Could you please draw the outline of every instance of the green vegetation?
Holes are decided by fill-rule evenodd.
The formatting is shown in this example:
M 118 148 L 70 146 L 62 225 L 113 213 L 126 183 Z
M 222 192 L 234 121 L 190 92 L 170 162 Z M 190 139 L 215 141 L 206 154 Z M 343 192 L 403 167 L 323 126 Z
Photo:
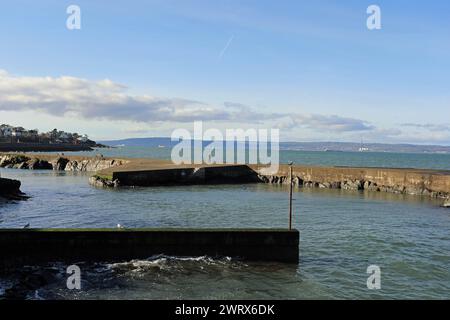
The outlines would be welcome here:
M 92 176 L 94 177 L 94 178 L 103 180 L 104 181 L 112 181 L 113 179 L 113 178 L 112 174 L 96 174 Z

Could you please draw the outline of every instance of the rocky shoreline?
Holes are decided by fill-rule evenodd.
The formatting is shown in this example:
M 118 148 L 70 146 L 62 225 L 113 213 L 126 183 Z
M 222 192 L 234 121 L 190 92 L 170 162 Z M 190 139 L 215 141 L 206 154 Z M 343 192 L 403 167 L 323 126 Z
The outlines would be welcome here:
M 128 161 L 119 159 L 108 159 L 101 156 L 97 156 L 89 158 L 71 157 L 58 156 L 58 155 L 53 156 L 43 155 L 44 156 L 25 154 L 4 154 L 0 156 L 0 168 L 26 169 L 33 170 L 54 170 L 61 171 L 84 172 L 94 172 L 125 164 Z
M 104 147 L 101 145 L 85 145 L 63 144 L 64 143 L 56 144 L 32 143 L 5 143 L 1 142 L 0 145 L 0 151 L 3 152 L 58 152 L 81 151 L 94 151 L 93 147 Z

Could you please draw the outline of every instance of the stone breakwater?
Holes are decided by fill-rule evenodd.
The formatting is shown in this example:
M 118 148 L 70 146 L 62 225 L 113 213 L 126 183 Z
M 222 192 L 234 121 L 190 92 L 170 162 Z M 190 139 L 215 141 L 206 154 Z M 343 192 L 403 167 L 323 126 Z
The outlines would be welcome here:
M 293 166 L 293 184 L 299 187 L 310 188 L 323 188 L 362 191 L 384 192 L 425 196 L 446 199 L 444 205 L 450 207 L 450 171 L 400 168 L 366 168 Z M 91 177 L 90 182 L 95 187 L 143 186 L 176 185 L 189 184 L 216 184 L 249 182 L 279 184 L 289 184 L 289 166 L 281 165 L 277 173 L 272 175 L 263 174 L 263 167 L 255 165 L 241 166 L 219 166 L 177 167 L 172 165 L 168 162 L 164 163 L 148 159 L 137 162 L 132 160 L 126 165 L 101 171 L 95 176 Z M 240 170 L 229 170 L 234 167 Z
M 341 189 L 346 190 L 365 190 L 379 192 L 387 192 L 401 194 L 420 195 L 447 199 L 446 202 L 450 207 L 450 202 L 448 199 L 450 196 L 450 171 L 425 170 L 415 169 L 368 168 L 328 167 L 315 167 L 295 166 L 293 169 L 293 184 L 300 187 L 313 188 Z M 274 184 L 289 184 L 290 178 L 287 166 L 282 166 L 276 175 L 258 175 L 262 182 Z M 259 167 L 254 169 L 259 172 Z
M 186 165 L 177 167 L 167 160 L 145 159 L 113 159 L 100 156 L 90 157 L 68 156 L 58 155 L 5 153 L 0 155 L 0 168 L 35 169 L 41 169 L 65 171 L 82 171 L 97 172 L 94 176 L 89 179 L 89 184 L 98 187 L 178 185 L 185 184 L 199 184 L 250 183 L 289 184 L 289 166 L 281 165 L 277 173 L 272 175 L 262 174 L 263 167 L 255 165 L 241 166 L 210 166 L 198 165 L 193 167 Z M 440 170 L 397 168 L 318 167 L 295 165 L 293 169 L 293 184 L 299 187 L 310 188 L 321 188 L 351 190 L 364 190 L 376 192 L 385 192 L 425 196 L 444 199 L 443 206 L 450 207 L 450 171 Z
M 76 171 L 93 171 L 91 172 L 107 169 L 125 164 L 128 160 L 116 159 L 110 159 L 98 156 L 86 158 L 71 156 L 67 157 L 54 155 L 42 155 L 20 154 L 4 154 L 0 156 L 0 167 L 5 168 L 40 170 Z

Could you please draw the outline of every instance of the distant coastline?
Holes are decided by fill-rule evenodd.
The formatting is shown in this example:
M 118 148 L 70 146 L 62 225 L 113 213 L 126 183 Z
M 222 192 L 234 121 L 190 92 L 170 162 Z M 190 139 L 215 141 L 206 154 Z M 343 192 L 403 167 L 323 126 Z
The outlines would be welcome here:
M 88 145 L 60 144 L 54 144 L 32 143 L 0 143 L 0 152 L 59 152 L 82 151 L 91 151 L 95 150 L 90 146 Z
M 450 146 L 434 145 L 400 144 L 376 143 L 364 143 L 363 147 L 361 147 L 361 143 L 351 142 L 336 142 L 324 141 L 322 142 L 280 142 L 280 150 L 295 151 L 309 151 L 332 152 L 380 152 L 403 153 L 423 153 L 446 154 L 450 154 Z M 103 145 L 114 146 L 141 147 L 161 147 L 159 146 L 170 147 L 176 145 L 179 141 L 171 141 L 171 138 L 167 137 L 149 137 L 147 138 L 133 138 L 117 140 L 100 141 Z M 202 141 L 206 146 L 211 141 Z

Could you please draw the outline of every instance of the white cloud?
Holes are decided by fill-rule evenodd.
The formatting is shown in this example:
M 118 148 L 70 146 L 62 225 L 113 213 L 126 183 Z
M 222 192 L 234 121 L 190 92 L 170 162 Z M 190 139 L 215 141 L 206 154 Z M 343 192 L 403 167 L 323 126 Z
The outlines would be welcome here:
M 220 121 L 253 123 L 270 122 L 279 122 L 281 126 L 288 121 L 284 128 L 304 127 L 313 130 L 325 130 L 333 132 L 346 132 L 370 130 L 372 126 L 361 120 L 336 116 L 312 115 L 255 112 L 252 108 L 239 103 L 225 102 L 222 109 L 202 102 L 179 98 L 165 98 L 146 95 L 128 95 L 126 86 L 112 81 L 108 79 L 96 81 L 67 76 L 57 77 L 17 77 L 0 69 L 0 110 L 7 111 L 36 111 L 55 116 L 69 116 L 90 119 L 117 121 L 129 121 L 146 124 L 161 122 L 192 122 L 197 120 L 210 121 Z
M 8 111 L 13 110 L 34 110 L 60 116 L 71 114 L 84 118 L 114 120 L 126 120 L 138 122 L 170 121 L 189 122 L 197 119 L 210 120 L 231 120 L 235 115 L 196 101 L 178 98 L 162 98 L 145 95 L 139 96 L 128 95 L 126 86 L 119 84 L 107 79 L 99 81 L 92 81 L 68 76 L 58 77 L 18 77 L 11 75 L 4 71 L 0 71 L 0 110 Z
M 375 127 L 367 122 L 363 120 L 345 117 L 341 117 L 336 115 L 323 115 L 311 114 L 305 115 L 301 114 L 297 114 L 291 116 L 281 124 L 281 128 L 290 128 L 299 127 L 306 128 L 314 130 L 338 132 L 344 132 L 367 131 L 375 129 Z
M 450 131 L 450 124 L 432 124 L 428 123 L 424 124 L 410 123 L 404 123 L 400 125 L 403 127 L 408 127 L 417 129 L 421 129 L 428 130 L 434 132 Z

